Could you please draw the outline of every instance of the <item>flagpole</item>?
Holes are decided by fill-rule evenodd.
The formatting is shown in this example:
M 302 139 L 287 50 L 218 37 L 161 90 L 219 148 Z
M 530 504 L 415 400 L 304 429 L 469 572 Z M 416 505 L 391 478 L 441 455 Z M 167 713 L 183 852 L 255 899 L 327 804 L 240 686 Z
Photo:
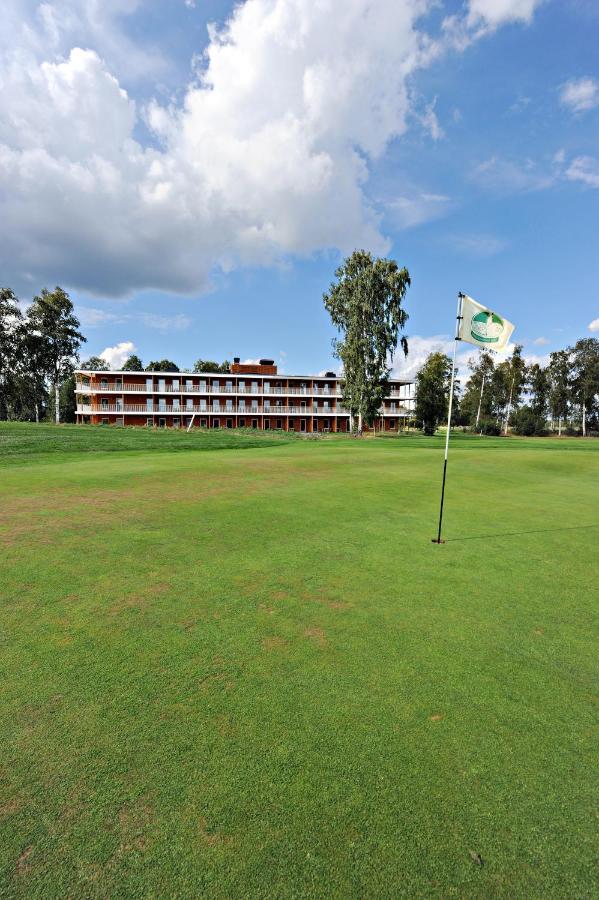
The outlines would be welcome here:
M 458 295 L 458 301 L 456 319 L 456 332 L 454 340 L 454 345 L 450 389 L 447 428 L 446 435 L 441 497 L 438 530 L 438 534 L 436 539 L 432 539 L 433 543 L 441 544 L 442 523 L 444 499 L 448 454 L 454 388 L 456 355 L 457 351 L 457 343 L 460 339 L 459 335 L 463 294 L 460 292 Z

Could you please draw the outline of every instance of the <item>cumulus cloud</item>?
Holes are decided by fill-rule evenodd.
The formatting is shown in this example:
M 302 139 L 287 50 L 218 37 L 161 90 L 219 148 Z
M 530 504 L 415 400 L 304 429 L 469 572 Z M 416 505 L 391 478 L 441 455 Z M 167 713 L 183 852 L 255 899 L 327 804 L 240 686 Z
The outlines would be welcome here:
M 435 6 L 435 0 L 344 0 L 248 0 L 235 7 L 223 29 L 212 29 L 194 81 L 171 103 L 136 104 L 116 74 L 131 78 L 144 64 L 155 74 L 161 61 L 142 57 L 118 30 L 118 16 L 132 14 L 140 0 L 66 0 L 60 3 L 7 0 L 10 40 L 0 57 L 0 218 L 6 223 L 0 253 L 4 273 L 20 290 L 57 281 L 77 289 L 117 296 L 143 287 L 192 293 L 206 287 L 212 270 L 248 264 L 258 265 L 327 248 L 348 251 L 360 245 L 382 254 L 390 248 L 368 194 L 369 166 L 383 154 L 390 141 L 404 133 L 411 114 L 409 80 L 417 70 L 429 65 L 450 46 L 447 30 L 433 37 L 422 29 L 423 16 Z M 465 31 L 482 23 L 493 28 L 507 21 L 530 21 L 535 0 L 471 0 L 467 19 L 460 20 Z M 434 138 L 442 136 L 432 103 L 425 113 L 425 123 Z M 335 21 L 335 40 L 330 39 L 330 22 Z
M 591 332 L 599 332 L 599 318 L 598 318 L 596 319 L 595 319 L 589 323 L 588 328 Z
M 574 159 L 570 164 L 565 173 L 566 178 L 573 181 L 579 181 L 593 188 L 599 188 L 599 163 L 596 159 L 586 156 L 582 156 Z
M 394 359 L 393 371 L 391 377 L 413 381 L 429 355 L 434 352 L 441 352 L 451 356 L 453 352 L 454 340 L 447 335 L 425 336 L 416 335 L 408 338 L 409 352 L 406 358 L 399 350 Z
M 470 0 L 468 14 L 468 24 L 475 25 L 481 23 L 491 28 L 496 28 L 507 23 L 517 22 L 530 23 L 536 9 L 543 0 Z
M 591 77 L 583 77 L 578 79 L 571 79 L 563 85 L 560 91 L 560 102 L 569 108 L 574 112 L 578 113 L 589 110 L 599 105 L 599 82 L 595 79 Z
M 472 234 L 459 234 L 451 235 L 448 240 L 451 246 L 453 246 L 457 252 L 476 257 L 485 258 L 499 254 L 508 246 L 505 240 L 494 235 L 481 233 L 476 233 Z
M 192 318 L 183 314 L 177 314 L 173 316 L 141 312 L 133 313 L 117 313 L 91 307 L 77 306 L 77 313 L 82 325 L 87 328 L 92 328 L 109 324 L 135 323 L 136 326 L 141 325 L 161 331 L 179 331 L 184 330 L 192 324 Z
M 541 336 L 533 340 L 533 344 L 537 346 L 544 346 L 548 344 L 549 344 L 549 340 L 545 337 Z
M 132 341 L 125 341 L 117 344 L 113 347 L 106 347 L 99 355 L 108 365 L 110 369 L 119 370 L 127 359 L 135 352 L 136 348 Z

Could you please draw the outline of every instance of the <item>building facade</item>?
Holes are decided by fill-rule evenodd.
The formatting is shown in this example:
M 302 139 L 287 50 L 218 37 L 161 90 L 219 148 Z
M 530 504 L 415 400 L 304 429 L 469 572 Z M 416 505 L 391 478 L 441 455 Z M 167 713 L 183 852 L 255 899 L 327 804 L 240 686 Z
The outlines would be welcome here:
M 302 432 L 346 432 L 350 430 L 350 413 L 342 405 L 342 379 L 332 372 L 317 376 L 279 374 L 273 360 L 261 360 L 259 364 L 242 364 L 237 357 L 227 373 L 143 372 L 118 371 L 114 372 L 76 371 L 77 422 L 83 424 L 185 428 L 243 428 L 291 430 Z M 391 382 L 377 424 L 378 429 L 397 432 L 413 417 L 414 383 L 396 380 Z

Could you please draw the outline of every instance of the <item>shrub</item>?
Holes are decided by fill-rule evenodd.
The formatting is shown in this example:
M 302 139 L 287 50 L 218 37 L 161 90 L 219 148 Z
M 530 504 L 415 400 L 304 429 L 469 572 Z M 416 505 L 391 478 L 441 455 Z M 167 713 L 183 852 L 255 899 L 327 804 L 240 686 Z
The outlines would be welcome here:
M 540 416 L 529 406 L 523 406 L 513 414 L 511 423 L 513 432 L 518 435 L 525 436 L 539 436 L 546 433 L 546 423 L 544 418 Z

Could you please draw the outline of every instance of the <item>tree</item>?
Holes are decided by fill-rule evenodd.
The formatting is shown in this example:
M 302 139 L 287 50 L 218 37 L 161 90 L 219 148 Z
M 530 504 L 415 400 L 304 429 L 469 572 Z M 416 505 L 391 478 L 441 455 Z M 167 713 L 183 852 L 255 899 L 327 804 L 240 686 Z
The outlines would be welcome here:
M 179 372 L 178 366 L 174 362 L 164 359 L 160 361 L 150 361 L 145 368 L 145 371 L 174 372 Z
M 75 376 L 72 374 L 64 380 L 60 386 L 59 398 L 60 408 L 60 421 L 73 424 L 76 420 L 76 396 L 75 392 L 76 384 Z M 55 413 L 55 398 L 51 396 L 49 407 L 50 417 Z
M 481 420 L 488 419 L 492 416 L 493 408 L 493 400 L 491 387 L 494 368 L 494 361 L 492 355 L 486 351 L 481 351 L 475 358 L 470 360 L 469 367 L 472 373 L 466 384 L 463 396 L 460 403 L 460 416 L 473 427 L 478 427 Z
M 45 375 L 54 389 L 55 421 L 60 423 L 60 406 L 59 397 L 61 381 L 72 373 L 74 360 L 77 356 L 81 343 L 87 339 L 78 331 L 80 324 L 73 311 L 73 305 L 67 293 L 61 288 L 57 286 L 53 292 L 43 289 L 40 295 L 35 297 L 27 313 L 27 327 L 31 334 L 40 338 L 40 361 Z
M 335 356 L 342 361 L 344 372 L 344 403 L 349 408 L 352 419 L 357 414 L 360 430 L 364 421 L 370 425 L 379 411 L 388 381 L 390 370 L 388 364 L 397 347 L 400 329 L 405 326 L 409 315 L 401 306 L 411 279 L 406 268 L 400 269 L 395 261 L 381 258 L 374 259 L 370 253 L 358 249 L 335 271 L 336 280 L 323 296 L 324 305 L 330 315 L 333 324 L 343 336 L 342 340 L 335 340 L 333 344 Z M 407 338 L 402 335 L 401 345 L 405 355 L 408 351 Z
M 565 350 L 551 352 L 548 370 L 548 375 L 550 384 L 549 403 L 552 419 L 558 421 L 558 436 L 561 436 L 562 421 L 567 418 L 569 411 L 571 368 L 571 361 L 569 352 Z
M 416 377 L 416 392 L 415 415 L 417 421 L 421 422 L 424 433 L 432 436 L 441 422 L 447 418 L 451 376 L 452 362 L 450 358 L 442 353 L 436 352 L 430 354 Z
M 531 365 L 528 371 L 528 388 L 531 395 L 531 408 L 536 417 L 544 422 L 546 418 L 549 404 L 550 384 L 549 376 L 547 370 L 537 363 Z
M 507 408 L 505 419 L 505 435 L 508 431 L 510 415 L 512 410 L 518 407 L 526 381 L 527 371 L 525 362 L 522 356 L 522 345 L 516 345 L 510 358 L 507 362 L 507 377 L 509 381 L 509 390 Z
M 216 361 L 199 359 L 195 362 L 193 372 L 220 373 L 228 373 L 230 370 L 230 362 L 226 360 L 219 364 Z
M 80 361 L 80 368 L 84 370 L 95 371 L 109 371 L 109 367 L 106 361 L 100 357 L 96 356 L 91 356 L 88 360 Z
M 126 360 L 122 367 L 122 371 L 133 371 L 140 372 L 144 370 L 142 361 L 139 356 L 133 354 Z
M 18 304 L 18 299 L 12 290 L 8 288 L 0 288 L 0 420 L 8 417 L 9 407 L 14 391 L 15 368 L 19 355 L 19 351 L 22 335 L 22 314 Z
M 541 435 L 545 433 L 545 419 L 538 414 L 532 406 L 524 405 L 515 411 L 512 420 L 512 427 L 515 434 L 522 436 L 526 436 Z
M 572 374 L 572 393 L 574 399 L 581 409 L 582 435 L 586 436 L 588 416 L 594 416 L 597 412 L 597 404 L 599 392 L 599 338 L 585 338 L 578 341 L 571 350 Z

